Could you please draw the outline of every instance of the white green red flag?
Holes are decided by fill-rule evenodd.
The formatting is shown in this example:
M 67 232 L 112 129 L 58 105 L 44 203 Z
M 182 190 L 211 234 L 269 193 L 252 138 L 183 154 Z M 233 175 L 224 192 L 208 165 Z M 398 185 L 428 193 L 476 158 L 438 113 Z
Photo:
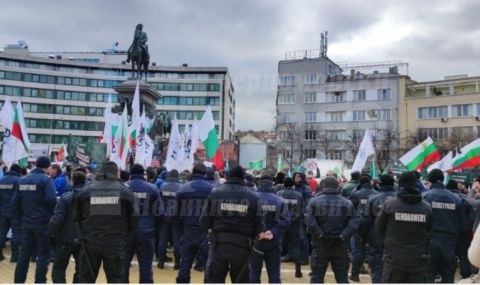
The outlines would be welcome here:
M 30 144 L 25 124 L 24 115 L 20 100 L 17 103 L 15 111 L 8 97 L 7 98 L 1 111 L 2 113 L 1 120 L 4 127 L 4 138 L 2 158 L 6 165 L 10 167 L 15 162 L 27 158 L 30 148 Z
M 406 168 L 410 171 L 416 170 L 420 171 L 427 165 L 440 159 L 440 154 L 435 145 L 432 139 L 429 136 L 426 140 L 409 151 L 405 154 L 399 159 Z
M 137 80 L 136 86 L 133 99 L 132 102 L 132 109 L 131 124 L 129 127 L 129 135 L 130 145 L 133 147 L 137 146 L 136 145 L 136 141 L 137 135 L 139 131 L 141 123 L 140 104 L 139 82 L 141 81 Z
M 461 153 L 453 158 L 452 166 L 452 170 L 456 170 L 466 168 L 468 168 L 480 165 L 480 137 L 469 144 L 465 146 L 461 149 Z
M 121 117 L 119 115 L 112 113 L 112 109 L 113 105 L 112 104 L 111 95 L 109 95 L 107 104 L 104 113 L 104 129 L 102 138 L 101 143 L 107 144 L 107 156 L 110 156 L 112 152 L 116 132 L 120 123 Z
M 114 142 L 114 146 L 112 150 L 111 159 L 112 161 L 116 162 L 119 168 L 124 170 L 126 169 L 128 153 L 130 149 L 130 144 L 128 128 L 128 124 L 127 109 L 125 105 L 122 115 L 120 123 L 116 132 Z
M 203 116 L 199 123 L 198 136 L 200 140 L 204 146 L 206 151 L 206 156 L 208 160 L 215 164 L 217 170 L 222 170 L 224 167 L 222 154 L 219 147 L 219 143 L 215 127 L 212 111 L 210 106 L 208 106 Z

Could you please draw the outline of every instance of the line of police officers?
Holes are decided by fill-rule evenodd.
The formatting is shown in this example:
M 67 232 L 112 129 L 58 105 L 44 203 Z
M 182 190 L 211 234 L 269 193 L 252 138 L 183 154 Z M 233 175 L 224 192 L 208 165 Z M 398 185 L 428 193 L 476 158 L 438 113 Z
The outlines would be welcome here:
M 224 283 L 228 272 L 233 283 L 259 283 L 263 261 L 266 266 L 269 282 L 280 283 L 280 259 L 282 253 L 295 262 L 295 277 L 302 277 L 301 266 L 311 247 L 311 282 L 322 284 L 329 262 L 332 266 L 337 282 L 348 284 L 349 251 L 353 252 L 351 280 L 358 281 L 358 275 L 365 258 L 370 266 L 373 283 L 384 282 L 433 282 L 439 273 L 443 282 L 452 283 L 454 279 L 458 243 L 468 229 L 466 199 L 445 189 L 441 170 L 433 170 L 429 175 L 432 189 L 421 194 L 416 176 L 410 172 L 401 174 L 397 191 L 392 176 L 382 175 L 378 192 L 373 190 L 370 178 L 354 173 L 351 181 L 340 193 L 337 178 L 327 177 L 321 184 L 321 190 L 313 198 L 303 173 L 295 173 L 293 181 L 289 177 L 275 185 L 271 177 L 263 176 L 258 180 L 256 193 L 244 184 L 245 171 L 239 166 L 231 169 L 227 181 L 216 187 L 206 180 L 207 168 L 202 164 L 194 165 L 191 181 L 183 185 L 178 182 L 178 170 L 170 171 L 167 181 L 159 189 L 145 180 L 145 171 L 141 165 L 134 165 L 130 171 L 130 180 L 125 183 L 118 179 L 118 169 L 114 162 L 107 162 L 100 169 L 93 183 L 85 185 L 85 173 L 76 170 L 72 176 L 72 191 L 65 194 L 57 201 L 53 181 L 45 174 L 50 164 L 48 157 L 39 157 L 36 162 L 36 168 L 21 179 L 15 164 L 0 182 L 2 221 L 8 219 L 14 234 L 12 241 L 12 260 L 21 246 L 14 278 L 14 283 L 25 283 L 30 257 L 37 255 L 35 282 L 46 283 L 52 236 L 55 241 L 55 260 L 52 271 L 52 282 L 65 283 L 65 272 L 71 255 L 77 260 L 74 282 L 95 283 L 102 262 L 108 282 L 128 283 L 130 262 L 136 253 L 140 269 L 140 283 L 153 283 L 152 265 L 156 246 L 155 233 L 160 232 L 158 247 L 159 267 L 163 269 L 168 235 L 173 234 L 175 268 L 179 270 L 176 283 L 190 283 L 190 269 L 195 261 L 198 269 L 205 270 L 205 283 Z M 7 224 L 2 222 L 0 245 L 3 249 L 5 241 L 3 231 Z M 18 239 L 20 222 L 22 228 Z

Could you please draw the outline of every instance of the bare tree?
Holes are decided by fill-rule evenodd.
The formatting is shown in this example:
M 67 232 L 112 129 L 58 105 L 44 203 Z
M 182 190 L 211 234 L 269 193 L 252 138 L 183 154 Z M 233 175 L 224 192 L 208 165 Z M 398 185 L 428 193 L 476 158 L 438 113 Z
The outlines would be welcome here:
M 305 142 L 304 139 L 304 127 L 299 127 L 294 123 L 278 123 L 276 129 L 278 135 L 281 131 L 284 135 L 277 141 L 277 153 L 281 153 L 283 158 L 288 164 L 291 167 L 299 164 L 303 161 L 304 157 Z

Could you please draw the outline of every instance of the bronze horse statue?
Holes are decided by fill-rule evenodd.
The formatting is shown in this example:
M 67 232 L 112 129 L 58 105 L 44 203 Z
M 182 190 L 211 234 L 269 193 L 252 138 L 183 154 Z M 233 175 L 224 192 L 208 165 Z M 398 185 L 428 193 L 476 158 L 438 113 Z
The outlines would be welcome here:
M 135 31 L 133 40 L 132 44 L 128 50 L 127 62 L 132 62 L 132 79 L 143 79 L 143 75 L 145 75 L 145 83 L 148 77 L 149 55 L 147 41 L 147 34 L 141 30 L 143 29 L 143 24 L 138 24 Z
M 132 65 L 132 79 L 143 79 L 143 76 L 146 83 L 148 76 L 149 57 L 148 54 L 144 53 L 141 48 L 137 43 L 136 45 L 132 45 L 132 49 L 131 54 L 129 51 L 127 62 L 131 61 Z

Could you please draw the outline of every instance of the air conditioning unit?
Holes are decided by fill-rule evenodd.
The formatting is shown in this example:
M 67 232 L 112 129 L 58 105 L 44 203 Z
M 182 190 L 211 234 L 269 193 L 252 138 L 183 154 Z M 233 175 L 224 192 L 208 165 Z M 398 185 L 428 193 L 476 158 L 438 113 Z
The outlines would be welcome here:
M 448 118 L 442 117 L 441 120 L 441 122 L 447 122 L 448 120 Z
M 476 116 L 475 119 L 476 121 L 480 121 L 480 117 L 478 116 Z

